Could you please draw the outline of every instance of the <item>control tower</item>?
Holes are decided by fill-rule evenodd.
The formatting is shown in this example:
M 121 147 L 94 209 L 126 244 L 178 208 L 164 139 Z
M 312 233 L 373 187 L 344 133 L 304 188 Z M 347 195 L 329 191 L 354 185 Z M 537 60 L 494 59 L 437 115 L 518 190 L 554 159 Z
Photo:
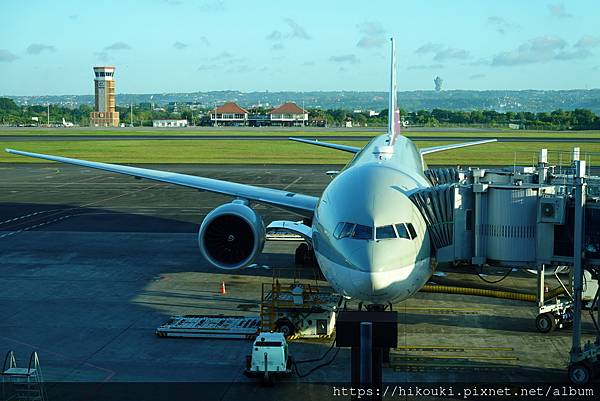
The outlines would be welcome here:
M 114 79 L 115 67 L 111 66 L 98 66 L 93 68 L 95 75 L 94 83 L 95 85 L 95 111 L 90 114 L 90 126 L 95 127 L 119 127 L 119 113 L 115 111 L 115 83 Z

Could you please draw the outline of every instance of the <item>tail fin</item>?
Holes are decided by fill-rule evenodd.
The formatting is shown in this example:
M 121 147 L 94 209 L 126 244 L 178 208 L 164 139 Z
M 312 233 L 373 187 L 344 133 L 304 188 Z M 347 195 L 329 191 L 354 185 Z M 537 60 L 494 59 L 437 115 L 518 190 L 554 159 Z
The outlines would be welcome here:
M 64 117 L 63 116 L 62 121 L 63 125 L 66 125 L 66 122 Z
M 390 79 L 389 108 L 388 106 L 388 125 L 389 145 L 393 146 L 396 139 L 400 134 L 401 128 L 399 110 L 397 104 L 397 95 L 396 72 L 395 45 L 394 38 L 391 38 L 391 56 Z

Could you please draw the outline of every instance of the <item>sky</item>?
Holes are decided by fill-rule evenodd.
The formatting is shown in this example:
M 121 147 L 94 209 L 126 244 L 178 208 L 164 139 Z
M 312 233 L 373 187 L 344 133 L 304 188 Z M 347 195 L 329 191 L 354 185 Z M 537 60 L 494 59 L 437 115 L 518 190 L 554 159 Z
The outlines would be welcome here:
M 93 65 L 116 65 L 116 93 L 165 93 L 225 90 L 254 91 L 387 91 L 389 72 L 389 38 L 393 36 L 397 42 L 398 90 L 432 90 L 435 76 L 443 78 L 443 89 L 487 90 L 556 89 L 600 89 L 600 6 L 596 0 L 547 1 L 539 0 L 515 0 L 493 1 L 473 0 L 319 1 L 151 0 L 90 1 L 84 0 L 0 0 L 0 95 L 38 95 L 93 94 Z

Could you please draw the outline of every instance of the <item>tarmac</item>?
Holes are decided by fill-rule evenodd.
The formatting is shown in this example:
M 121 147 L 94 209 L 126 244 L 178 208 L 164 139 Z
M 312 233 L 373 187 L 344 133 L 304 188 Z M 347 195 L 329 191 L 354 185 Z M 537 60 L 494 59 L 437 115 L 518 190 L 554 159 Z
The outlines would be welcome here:
M 257 267 L 233 272 L 220 271 L 208 265 L 197 248 L 197 230 L 205 214 L 230 199 L 222 196 L 78 167 L 55 164 L 1 164 L 0 173 L 0 352 L 14 350 L 20 365 L 26 365 L 31 351 L 38 351 L 45 380 L 60 394 L 61 383 L 213 383 L 214 399 L 324 399 L 332 390 L 330 383 L 348 383 L 350 378 L 350 350 L 341 349 L 332 363 L 303 378 L 281 379 L 274 389 L 264 389 L 243 375 L 244 361 L 252 346 L 250 341 L 158 338 L 153 331 L 174 314 L 258 315 L 261 283 L 271 281 L 275 270 L 284 277 L 293 275 L 295 242 L 267 242 Z M 535 332 L 536 305 L 527 302 L 443 294 L 422 293 L 393 307 L 399 312 L 399 347 L 391 352 L 391 364 L 383 370 L 385 382 L 470 383 L 565 383 L 571 332 L 565 328 L 546 335 Z M 291 166 L 187 165 L 143 166 L 318 195 L 331 179 L 324 172 L 340 166 Z M 497 286 L 483 283 L 468 266 L 460 269 L 446 267 L 431 279 L 435 282 L 535 292 L 535 276 L 517 271 Z M 291 341 L 290 352 L 296 360 L 319 358 L 329 347 L 332 339 Z M 255 207 L 266 223 L 276 219 L 298 219 L 291 213 L 259 205 Z M 593 339 L 593 329 L 588 314 L 584 313 L 584 340 Z M 506 270 L 493 268 L 485 272 L 490 281 L 503 276 Z M 147 392 L 161 394 L 155 386 L 143 386 Z M 304 267 L 299 273 L 310 278 L 313 271 Z M 222 280 L 226 285 L 227 294 L 219 293 Z M 305 372 L 315 363 L 302 365 Z

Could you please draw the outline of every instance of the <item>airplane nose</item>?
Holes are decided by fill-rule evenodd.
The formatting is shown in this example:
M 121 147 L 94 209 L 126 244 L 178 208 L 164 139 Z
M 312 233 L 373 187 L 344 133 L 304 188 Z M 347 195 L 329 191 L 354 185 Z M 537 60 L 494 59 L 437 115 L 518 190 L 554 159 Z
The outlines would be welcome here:
M 356 285 L 361 286 L 360 291 L 364 293 L 364 294 L 377 295 L 383 291 L 389 286 L 389 282 L 378 272 L 378 267 L 380 262 L 387 260 L 377 249 L 372 242 L 369 242 L 354 251 L 350 256 L 349 260 L 356 269 L 360 271 L 361 280 L 357 280 Z
M 406 244 L 402 244 L 395 241 L 372 241 L 366 242 L 352 252 L 348 260 L 356 269 L 365 272 L 370 272 L 375 273 L 397 268 L 409 254 Z
M 364 272 L 368 272 L 372 271 L 372 259 L 373 250 L 369 243 L 365 241 L 365 242 L 355 249 L 350 255 L 347 260 L 352 264 L 354 268 L 360 271 Z

